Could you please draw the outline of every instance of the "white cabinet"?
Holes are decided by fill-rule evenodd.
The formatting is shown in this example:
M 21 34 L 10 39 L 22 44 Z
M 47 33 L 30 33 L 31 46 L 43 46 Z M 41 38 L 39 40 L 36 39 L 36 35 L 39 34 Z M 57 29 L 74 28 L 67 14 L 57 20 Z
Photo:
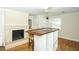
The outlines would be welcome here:
M 33 29 L 40 28 L 45 28 L 46 26 L 46 20 L 45 16 L 41 15 L 35 15 L 37 16 L 33 16 L 32 21 L 32 27 Z
M 48 17 L 48 21 L 45 16 L 46 15 L 36 15 L 32 17 L 32 27 L 33 29 L 38 28 L 48 28 L 46 27 L 51 28 L 56 28 L 61 29 L 61 18 L 55 17 L 52 16 Z
M 48 26 L 48 27 L 61 29 L 61 18 L 55 17 L 49 17 Z
M 32 29 L 34 29 L 39 27 L 39 22 L 38 17 L 34 16 L 33 16 L 32 21 Z
M 39 36 L 35 35 L 34 36 L 34 51 L 46 51 L 46 35 Z
M 53 32 L 54 36 L 53 34 L 53 50 L 56 50 L 58 47 L 58 31 Z
M 53 32 L 46 34 L 40 36 L 34 35 L 34 51 L 55 51 L 57 49 L 58 45 L 58 31 L 54 31 L 56 32 Z

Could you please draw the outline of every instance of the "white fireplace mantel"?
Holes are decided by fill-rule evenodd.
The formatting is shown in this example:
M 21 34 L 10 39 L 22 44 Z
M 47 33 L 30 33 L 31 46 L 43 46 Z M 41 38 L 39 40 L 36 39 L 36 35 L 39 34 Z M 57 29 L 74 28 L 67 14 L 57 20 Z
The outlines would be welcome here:
M 0 17 L 1 21 L 0 19 L 1 24 L 0 22 L 1 27 L 0 32 L 1 33 L 0 36 L 1 40 L 0 38 L 0 44 L 2 47 L 3 42 L 6 49 L 8 48 L 11 48 L 16 46 L 22 44 L 27 41 L 27 36 L 26 38 L 27 34 L 28 33 L 25 33 L 26 30 L 28 30 L 28 13 L 26 13 L 19 11 L 6 8 L 0 8 Z M 12 30 L 19 30 L 20 29 L 24 29 L 24 35 L 24 39 L 18 40 L 14 42 L 12 42 Z
M 6 9 L 5 12 L 5 22 L 6 20 L 5 24 L 6 22 L 5 27 L 5 40 L 6 46 L 5 44 L 6 48 L 6 49 L 14 47 L 25 43 L 28 41 L 27 38 L 28 35 L 25 31 L 28 30 L 28 13 L 26 13 L 14 10 L 8 9 Z M 24 37 L 23 39 L 19 39 L 19 40 L 12 41 L 12 31 L 15 30 L 21 30 L 19 29 L 24 29 Z

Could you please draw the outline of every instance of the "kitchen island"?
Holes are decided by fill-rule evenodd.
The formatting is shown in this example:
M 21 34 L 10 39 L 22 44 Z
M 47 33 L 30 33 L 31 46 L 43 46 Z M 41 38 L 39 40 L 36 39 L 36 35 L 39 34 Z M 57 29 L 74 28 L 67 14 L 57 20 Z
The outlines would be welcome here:
M 60 29 L 52 28 L 40 28 L 36 29 L 32 29 L 27 31 L 30 36 L 29 37 L 33 39 L 31 40 L 34 40 L 33 46 L 34 45 L 32 48 L 35 50 L 33 51 L 53 51 L 57 49 L 58 45 L 58 30 Z

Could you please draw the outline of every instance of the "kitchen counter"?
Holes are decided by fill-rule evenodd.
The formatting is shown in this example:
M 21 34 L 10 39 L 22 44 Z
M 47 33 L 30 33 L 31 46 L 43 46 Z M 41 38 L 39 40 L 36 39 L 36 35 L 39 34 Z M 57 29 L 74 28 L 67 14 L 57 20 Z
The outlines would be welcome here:
M 52 28 L 40 28 L 36 29 L 32 29 L 25 32 L 28 32 L 29 34 L 38 35 L 38 36 L 42 35 L 53 32 L 58 31 L 60 29 Z
M 49 51 L 56 50 L 58 46 L 57 47 L 58 43 L 57 44 L 58 36 L 58 30 L 60 29 L 52 28 L 40 28 L 36 29 L 32 29 L 25 32 L 28 32 L 29 36 L 29 47 L 30 45 L 30 40 L 32 40 L 32 50 L 35 51 Z

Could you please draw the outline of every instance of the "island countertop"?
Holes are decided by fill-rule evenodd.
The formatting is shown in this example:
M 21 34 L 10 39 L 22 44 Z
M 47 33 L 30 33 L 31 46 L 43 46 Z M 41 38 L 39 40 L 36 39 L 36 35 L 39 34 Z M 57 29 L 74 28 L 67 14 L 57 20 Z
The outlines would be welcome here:
M 27 33 L 34 35 L 38 35 L 38 36 L 42 35 L 53 32 L 58 31 L 60 29 L 52 28 L 40 28 L 36 29 L 31 29 L 25 32 L 29 32 Z

